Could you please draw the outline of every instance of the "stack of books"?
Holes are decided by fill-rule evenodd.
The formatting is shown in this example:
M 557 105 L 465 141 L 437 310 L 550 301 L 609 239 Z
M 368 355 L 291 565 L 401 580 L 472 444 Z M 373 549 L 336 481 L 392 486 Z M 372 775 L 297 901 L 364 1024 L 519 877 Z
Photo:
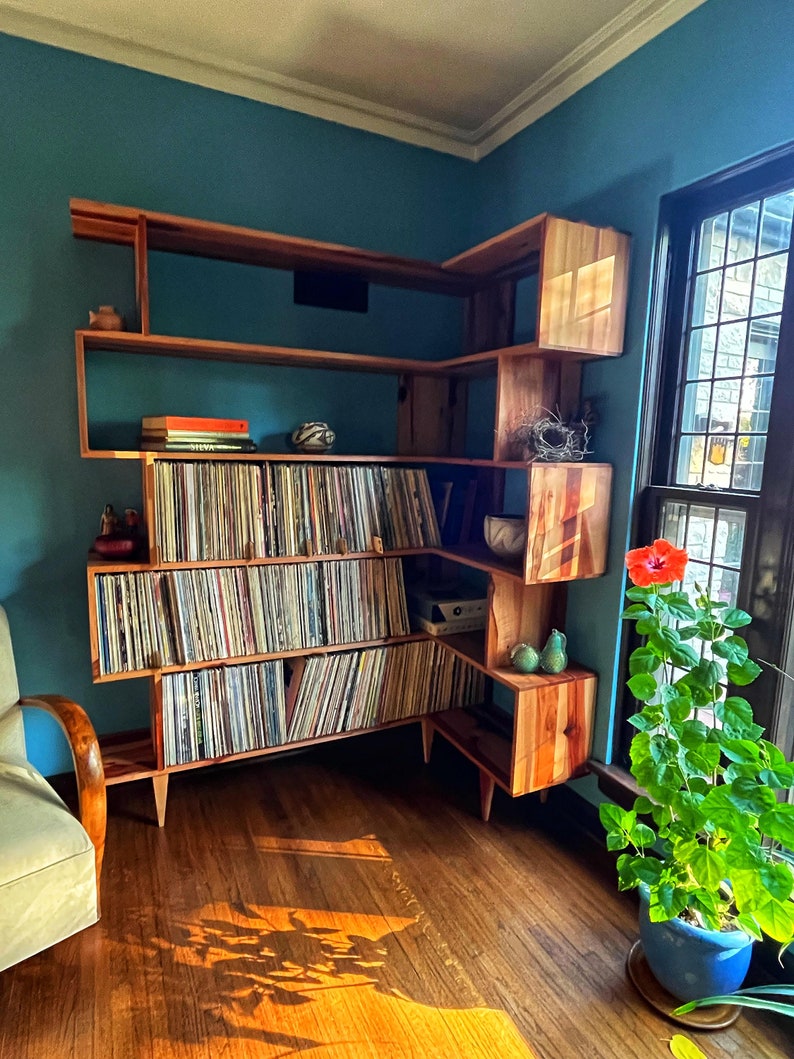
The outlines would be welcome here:
M 461 587 L 450 589 L 433 589 L 418 585 L 406 587 L 411 627 L 437 636 L 457 633 L 477 631 L 485 628 L 488 604 L 487 597 L 480 591 Z
M 186 417 L 166 415 L 142 417 L 141 426 L 140 445 L 142 450 L 166 452 L 174 451 L 247 453 L 256 451 L 256 446 L 249 434 L 248 420 L 225 419 L 201 417 Z

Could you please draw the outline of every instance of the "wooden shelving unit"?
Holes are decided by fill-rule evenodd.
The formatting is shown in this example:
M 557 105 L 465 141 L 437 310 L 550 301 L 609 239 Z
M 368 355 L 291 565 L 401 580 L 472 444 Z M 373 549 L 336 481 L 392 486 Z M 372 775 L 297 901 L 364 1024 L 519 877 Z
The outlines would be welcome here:
M 520 639 L 542 644 L 553 626 L 564 627 L 566 581 L 599 576 L 605 569 L 612 469 L 603 464 L 529 464 L 513 449 L 511 430 L 520 415 L 539 408 L 558 409 L 563 418 L 579 407 L 582 362 L 622 353 L 630 239 L 620 232 L 543 214 L 444 262 L 436 263 L 127 207 L 74 199 L 70 201 L 74 236 L 129 246 L 134 250 L 138 331 L 123 332 L 77 331 L 75 339 L 80 449 L 85 458 L 138 460 L 141 465 L 146 515 L 152 514 L 152 468 L 158 461 L 215 461 L 448 466 L 475 477 L 496 510 L 503 501 L 506 472 L 526 473 L 528 534 L 525 552 L 513 563 L 500 560 L 487 549 L 481 535 L 441 546 L 391 551 L 388 556 L 428 557 L 485 572 L 489 577 L 489 614 L 484 633 L 439 637 L 443 649 L 474 666 L 513 695 L 514 706 L 509 724 L 496 724 L 497 712 L 452 709 L 421 718 L 426 756 L 435 730 L 479 766 L 483 817 L 487 818 L 495 785 L 515 796 L 565 781 L 583 767 L 589 751 L 596 675 L 573 665 L 558 676 L 517 674 L 509 665 L 509 648 Z M 396 452 L 376 456 L 140 452 L 127 449 L 92 448 L 86 377 L 87 358 L 96 352 L 251 364 L 394 375 L 399 381 Z M 433 361 L 151 334 L 148 253 L 157 250 L 288 270 L 307 269 L 348 274 L 372 283 L 455 296 L 462 304 L 464 343 L 459 357 Z M 152 685 L 152 726 L 150 732 L 122 733 L 103 740 L 108 783 L 152 778 L 160 824 L 164 819 L 168 774 L 210 762 L 164 767 L 162 752 L 162 703 L 158 689 L 164 673 L 276 658 L 301 657 L 363 646 L 352 644 L 105 675 L 99 674 L 96 605 L 91 603 L 91 640 L 95 679 L 103 681 L 147 675 Z M 148 554 L 141 562 L 108 562 L 92 556 L 88 563 L 89 600 L 94 602 L 93 579 L 103 573 L 295 563 L 379 557 L 379 551 L 164 564 L 150 537 Z M 496 379 L 494 446 L 491 458 L 469 458 L 464 451 L 468 381 L 486 375 Z M 535 341 L 514 342 L 516 284 L 530 275 L 538 276 Z M 233 756 L 253 758 L 285 749 L 277 745 Z M 366 643 L 396 643 L 428 639 L 426 633 Z M 421 719 L 413 716 L 379 728 Z M 349 730 L 321 740 L 357 734 Z

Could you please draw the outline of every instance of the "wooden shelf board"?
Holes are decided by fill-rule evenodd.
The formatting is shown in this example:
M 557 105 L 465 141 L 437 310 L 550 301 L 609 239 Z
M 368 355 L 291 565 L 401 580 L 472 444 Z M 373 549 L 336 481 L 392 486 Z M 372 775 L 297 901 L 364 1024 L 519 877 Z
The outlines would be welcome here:
M 99 738 L 105 776 L 106 785 L 110 785 L 150 777 L 158 772 L 150 733 L 148 729 L 117 733 Z
M 539 671 L 532 674 L 521 674 L 510 667 L 498 667 L 492 670 L 485 670 L 495 679 L 517 692 L 530 691 L 560 685 L 595 676 L 593 672 L 575 663 L 571 663 L 561 674 L 549 674 Z
M 392 375 L 414 375 L 440 377 L 458 376 L 473 377 L 495 374 L 500 358 L 522 359 L 585 360 L 618 354 L 598 354 L 587 350 L 547 349 L 539 347 L 537 343 L 525 343 L 453 358 L 434 361 L 277 346 L 129 332 L 78 330 L 75 335 L 79 353 L 83 359 L 86 351 L 101 351 L 135 355 L 264 365 Z M 134 458 L 138 453 L 126 454 L 117 453 L 114 458 Z
M 268 653 L 254 654 L 209 660 L 195 661 L 156 668 L 148 668 L 109 674 L 98 674 L 94 676 L 93 683 L 98 684 L 110 683 L 121 680 L 158 676 L 171 673 L 187 672 L 202 669 L 248 664 L 264 661 L 303 657 L 392 645 L 430 639 L 429 635 L 423 632 L 409 634 L 402 636 L 349 643 L 333 644 Z
M 443 635 L 435 638 L 443 645 L 464 660 L 470 662 L 487 674 L 491 672 L 485 667 L 485 643 L 486 629 Z
M 155 767 L 151 740 L 148 733 L 129 733 L 128 737 L 123 736 L 113 736 L 100 740 L 107 786 L 213 765 L 245 760 L 297 749 L 307 748 L 358 735 L 382 731 L 417 722 L 430 715 L 424 714 L 404 718 L 364 728 L 359 728 L 306 740 L 288 742 L 271 747 L 261 748 L 211 759 L 203 759 L 178 765 L 167 766 L 161 771 Z
M 104 459 L 130 459 L 143 461 L 156 460 L 191 461 L 241 461 L 265 463 L 282 462 L 343 464 L 341 463 L 413 465 L 433 464 L 455 466 L 467 466 L 500 469 L 525 470 L 529 466 L 526 461 L 504 460 L 457 456 L 379 455 L 278 453 L 259 452 L 247 453 L 171 451 L 173 452 L 159 452 L 148 450 L 90 449 L 82 453 L 83 458 Z
M 482 726 L 476 717 L 463 709 L 453 709 L 430 715 L 430 721 L 436 731 L 445 738 L 479 768 L 493 778 L 496 783 L 511 794 L 511 742 L 496 732 Z
M 518 582 L 524 584 L 523 570 L 519 562 L 509 563 L 500 559 L 492 553 L 484 543 L 472 543 L 463 545 L 449 546 L 434 549 L 434 553 L 442 558 L 493 574 L 509 578 Z
M 447 272 L 483 278 L 509 267 L 540 251 L 543 233 L 548 214 L 543 213 L 520 224 L 515 227 L 445 261 L 442 266 Z
M 76 198 L 71 198 L 70 205 L 73 233 L 77 237 L 130 246 L 134 246 L 139 219 L 145 218 L 148 249 L 201 256 L 241 263 L 288 270 L 304 269 L 355 274 L 373 283 L 461 296 L 466 295 L 472 287 L 467 276 L 457 276 L 437 263 L 254 229 Z
M 406 549 L 382 551 L 354 552 L 316 555 L 286 556 L 273 556 L 250 559 L 227 559 L 153 563 L 104 559 L 94 553 L 89 553 L 87 569 L 90 574 L 103 574 L 188 569 L 207 569 L 243 566 L 288 565 L 319 561 L 331 561 L 357 559 L 376 559 L 423 555 L 429 554 L 432 550 L 425 548 Z

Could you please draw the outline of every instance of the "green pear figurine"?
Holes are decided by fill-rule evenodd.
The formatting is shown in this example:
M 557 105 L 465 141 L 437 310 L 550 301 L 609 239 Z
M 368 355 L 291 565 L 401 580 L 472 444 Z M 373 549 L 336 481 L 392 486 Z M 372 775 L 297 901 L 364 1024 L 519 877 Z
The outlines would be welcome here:
M 518 643 L 510 650 L 510 659 L 513 666 L 516 671 L 523 674 L 530 674 L 536 671 L 540 664 L 541 658 L 540 654 L 531 644 L 523 643 Z
M 568 663 L 566 648 L 567 640 L 565 634 L 553 629 L 540 655 L 540 666 L 546 673 L 557 674 L 563 671 Z

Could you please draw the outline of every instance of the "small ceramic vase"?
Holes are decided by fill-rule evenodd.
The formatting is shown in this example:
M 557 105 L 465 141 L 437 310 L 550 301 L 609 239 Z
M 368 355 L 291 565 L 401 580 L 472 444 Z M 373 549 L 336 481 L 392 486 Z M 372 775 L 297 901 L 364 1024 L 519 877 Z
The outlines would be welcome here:
M 540 664 L 540 654 L 531 644 L 523 643 L 518 643 L 510 650 L 510 658 L 513 668 L 518 672 L 524 674 L 530 674 L 536 671 Z
M 291 440 L 294 446 L 300 451 L 308 454 L 313 453 L 323 453 L 328 451 L 334 443 L 336 434 L 325 422 L 317 421 L 303 423 L 291 434 Z
M 565 634 L 553 629 L 540 655 L 540 667 L 549 674 L 558 674 L 566 668 L 568 661 L 566 650 L 567 640 Z
M 100 306 L 98 312 L 89 311 L 89 328 L 96 330 L 119 331 L 124 330 L 124 321 L 122 316 L 111 306 Z

